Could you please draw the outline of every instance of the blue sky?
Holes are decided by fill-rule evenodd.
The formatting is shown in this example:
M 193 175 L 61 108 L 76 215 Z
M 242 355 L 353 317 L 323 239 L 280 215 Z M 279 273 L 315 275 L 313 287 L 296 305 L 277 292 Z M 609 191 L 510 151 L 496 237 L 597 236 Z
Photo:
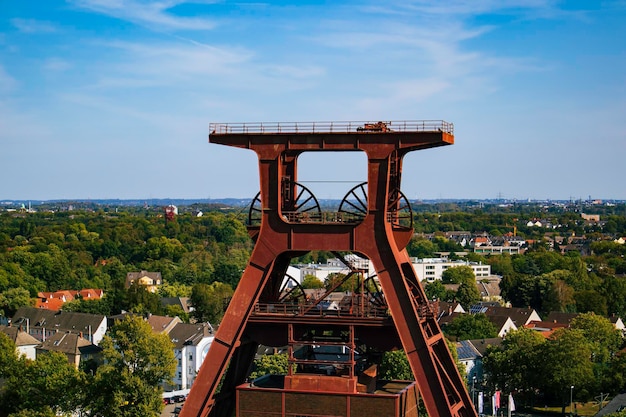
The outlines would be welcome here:
M 0 163 L 4 178 L 0 187 L 0 200 L 15 199 L 184 198 L 253 197 L 259 188 L 255 153 L 207 143 L 209 122 L 341 121 L 442 119 L 454 123 L 456 145 L 412 153 L 405 157 L 402 190 L 409 199 L 453 198 L 564 199 L 626 199 L 623 175 L 626 152 L 626 1 L 474 0 L 427 1 L 409 0 L 220 2 L 164 0 L 157 2 L 134 0 L 1 0 L 0 5 Z M 299 168 L 299 180 L 310 181 L 318 198 L 340 198 L 352 187 L 322 182 L 365 180 L 365 158 L 359 154 L 317 154 L 304 157 Z

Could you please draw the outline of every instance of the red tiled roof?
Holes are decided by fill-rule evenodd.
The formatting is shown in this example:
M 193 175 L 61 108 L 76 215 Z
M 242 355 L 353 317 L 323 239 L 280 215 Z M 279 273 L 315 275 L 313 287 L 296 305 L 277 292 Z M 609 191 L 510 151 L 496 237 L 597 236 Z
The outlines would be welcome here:
M 38 299 L 37 299 L 35 307 L 37 308 L 50 310 L 55 311 L 60 311 L 64 302 L 61 298 L 56 298 L 40 299 L 42 298 Z

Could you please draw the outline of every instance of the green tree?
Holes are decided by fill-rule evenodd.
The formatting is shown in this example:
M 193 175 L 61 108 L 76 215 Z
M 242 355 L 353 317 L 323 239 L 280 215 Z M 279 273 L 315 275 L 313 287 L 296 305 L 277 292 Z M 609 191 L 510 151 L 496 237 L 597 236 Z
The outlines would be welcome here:
M 209 285 L 205 284 L 197 284 L 192 287 L 190 300 L 194 310 L 191 314 L 197 321 L 218 324 L 221 320 L 225 312 L 229 302 L 234 293 L 231 287 L 227 284 L 219 282 L 215 282 Z
M 428 299 L 431 300 L 437 300 L 449 302 L 449 301 L 453 301 L 455 295 L 454 291 L 448 290 L 446 288 L 441 280 L 436 280 L 432 282 L 426 282 L 424 286 L 424 290 Z
M 433 257 L 435 253 L 438 249 L 437 245 L 431 242 L 430 240 L 422 238 L 412 238 L 407 247 L 408 254 L 412 257 L 422 258 L 426 258 Z
M 152 313 L 153 314 L 160 314 L 161 310 L 160 298 L 159 298 L 158 294 L 150 292 L 145 286 L 134 283 L 127 289 L 127 307 L 129 311 L 140 314 Z
M 599 315 L 606 316 L 608 311 L 606 299 L 598 292 L 594 290 L 585 290 L 574 293 L 574 298 L 576 303 L 576 307 L 577 311 L 582 313 L 587 312 L 593 312 Z
M 344 291 L 352 289 L 354 284 L 354 280 L 346 280 L 346 274 L 340 273 L 331 273 L 324 279 L 324 287 L 328 290 L 334 289 L 336 291 Z
M 442 280 L 444 284 L 460 284 L 464 282 L 475 282 L 475 275 L 473 269 L 469 266 L 457 266 L 446 269 L 442 274 Z
M 615 394 L 621 392 L 623 392 L 626 387 L 626 350 L 621 350 L 623 351 L 618 352 L 611 361 L 609 368 L 608 376 L 606 379 L 607 384 L 606 384 L 609 388 L 608 392 Z
M 26 306 L 30 306 L 34 304 L 29 292 L 23 288 L 11 288 L 0 294 L 0 309 L 2 309 L 1 313 L 8 317 L 12 317 L 17 310 L 21 307 Z
M 7 417 L 59 417 L 50 407 L 45 407 L 41 410 L 36 410 L 24 409 L 14 413 L 12 413 Z
M 573 288 L 567 284 L 564 280 L 559 279 L 555 279 L 548 288 L 542 300 L 542 304 L 541 311 L 544 312 L 553 312 L 551 311 L 562 312 L 572 311 L 575 309 L 574 292 Z
M 17 363 L 18 359 L 15 343 L 4 333 L 0 332 L 0 380 L 7 378 L 14 373 L 14 369 Z
M 406 355 L 403 350 L 386 351 L 383 355 L 379 371 L 379 378 L 385 380 L 403 380 L 410 381 L 415 379 L 411 369 Z
M 481 295 L 479 290 L 474 279 L 470 282 L 462 282 L 456 292 L 455 298 L 465 309 L 469 309 L 470 306 L 476 303 L 481 300 Z
M 0 409 L 8 414 L 22 412 L 28 415 L 35 415 L 40 412 L 46 415 L 51 411 L 55 414 L 63 415 L 79 409 L 82 402 L 83 375 L 69 362 L 64 354 L 56 352 L 51 352 L 38 355 L 35 361 L 24 357 L 19 358 L 6 378 L 0 402 Z
M 542 367 L 546 360 L 539 356 L 539 348 L 547 341 L 540 333 L 530 329 L 521 328 L 507 334 L 504 338 L 501 345 L 488 347 L 483 360 L 484 373 L 488 375 L 487 384 L 491 391 L 500 390 L 504 392 L 510 392 L 517 391 L 523 401 L 529 402 L 534 395 L 538 383 L 537 378 L 543 375 Z
M 150 325 L 138 316 L 126 316 L 123 320 L 114 325 L 103 339 L 100 345 L 103 349 L 104 364 L 99 367 L 90 384 L 91 395 L 87 398 L 87 407 L 93 417 L 158 417 L 163 409 L 161 382 L 170 382 L 176 369 L 177 362 L 174 355 L 173 346 L 167 335 L 163 333 L 153 333 Z
M 591 360 L 592 346 L 585 336 L 583 331 L 578 329 L 558 329 L 551 335 L 547 341 L 539 350 L 542 365 L 541 376 L 537 388 L 544 392 L 548 397 L 561 402 L 563 414 L 567 404 L 569 404 L 570 391 L 569 387 L 574 385 L 577 398 L 584 400 L 589 399 L 596 383 L 593 364 Z
M 570 328 L 581 330 L 586 340 L 591 344 L 592 356 L 594 362 L 603 363 L 608 363 L 613 356 L 617 353 L 623 343 L 623 339 L 620 330 L 616 329 L 612 323 L 606 318 L 591 312 L 589 313 L 580 314 L 571 321 Z
M 189 314 L 185 312 L 181 306 L 174 304 L 170 304 L 172 305 L 168 305 L 164 306 L 163 311 L 166 316 L 171 317 L 179 317 L 183 322 L 188 323 L 189 321 Z
M 264 355 L 259 358 L 254 360 L 253 365 L 253 370 L 248 378 L 255 379 L 265 375 L 287 375 L 289 367 L 287 354 L 274 354 L 272 355 Z
M 160 296 L 165 298 L 174 297 L 189 297 L 191 293 L 191 286 L 178 282 L 165 282 L 163 285 L 159 286 L 158 292 Z
M 462 314 L 456 317 L 448 324 L 442 327 L 446 336 L 454 340 L 465 340 L 497 337 L 497 330 L 493 324 L 491 323 L 486 315 L 481 313 L 482 314 Z
M 604 279 L 600 290 L 604 297 L 607 303 L 607 309 L 609 314 L 614 314 L 622 318 L 626 317 L 626 280 L 620 277 L 613 276 L 609 276 Z
M 302 288 L 307 289 L 317 289 L 324 288 L 324 282 L 323 282 L 314 275 L 308 274 L 303 279 L 301 284 Z
M 415 379 L 406 355 L 405 350 L 395 350 L 384 352 L 379 367 L 379 378 L 386 380 L 396 380 L 411 381 Z M 445 342 L 447 347 L 450 351 L 452 357 L 459 372 L 464 379 L 465 375 L 465 367 L 458 359 L 458 353 L 454 343 L 446 339 Z
M 79 312 L 91 314 L 97 314 L 106 316 L 111 315 L 110 304 L 106 298 L 102 298 L 100 299 L 77 299 L 64 303 L 62 307 L 62 311 L 75 312 Z
M 468 309 L 473 304 L 481 300 L 480 292 L 477 287 L 475 275 L 473 269 L 468 266 L 459 266 L 446 269 L 442 274 L 442 279 L 443 283 L 460 284 L 455 294 L 455 298 L 464 308 Z
M 164 259 L 168 259 L 177 262 L 182 256 L 185 251 L 185 249 L 181 242 L 176 239 L 169 239 L 163 235 L 159 237 L 152 237 L 148 239 L 144 248 L 147 258 L 155 260 Z

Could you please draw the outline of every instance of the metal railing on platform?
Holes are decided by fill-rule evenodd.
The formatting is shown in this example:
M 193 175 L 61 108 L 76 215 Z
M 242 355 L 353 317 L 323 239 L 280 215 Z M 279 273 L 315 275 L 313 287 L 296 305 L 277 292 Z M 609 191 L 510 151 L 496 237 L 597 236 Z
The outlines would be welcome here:
M 270 303 L 257 303 L 254 308 L 252 315 L 261 315 L 265 314 L 278 315 L 305 316 L 322 316 L 345 317 L 384 318 L 389 317 L 389 312 L 387 308 L 369 305 L 362 308 L 358 305 L 351 306 L 347 308 L 332 309 L 318 308 L 311 308 L 310 304 L 271 303 Z
M 290 223 L 318 223 L 329 224 L 344 223 L 353 224 L 361 222 L 364 216 L 361 216 L 350 213 L 340 212 L 309 212 L 287 211 L 283 211 L 282 214 L 284 219 Z
M 318 122 L 259 122 L 237 123 L 209 123 L 209 130 L 211 134 L 277 134 L 312 133 L 364 133 L 362 134 L 397 132 L 444 132 L 450 134 L 454 133 L 454 124 L 441 120 L 410 120 L 408 121 L 388 121 L 382 122 L 360 121 Z M 384 125 L 384 130 L 378 127 Z

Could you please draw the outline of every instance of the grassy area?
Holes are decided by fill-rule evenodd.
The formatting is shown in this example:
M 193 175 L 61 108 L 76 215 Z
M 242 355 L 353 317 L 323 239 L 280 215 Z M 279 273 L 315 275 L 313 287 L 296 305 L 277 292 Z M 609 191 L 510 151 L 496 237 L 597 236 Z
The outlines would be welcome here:
M 596 414 L 599 410 L 598 404 L 593 402 L 584 403 L 574 402 L 574 409 L 575 413 L 579 416 L 586 417 L 590 417 Z M 542 414 L 561 415 L 562 407 L 549 407 L 534 407 L 532 410 L 533 413 Z M 570 414 L 570 409 L 569 404 L 565 409 L 565 414 L 568 415 Z

